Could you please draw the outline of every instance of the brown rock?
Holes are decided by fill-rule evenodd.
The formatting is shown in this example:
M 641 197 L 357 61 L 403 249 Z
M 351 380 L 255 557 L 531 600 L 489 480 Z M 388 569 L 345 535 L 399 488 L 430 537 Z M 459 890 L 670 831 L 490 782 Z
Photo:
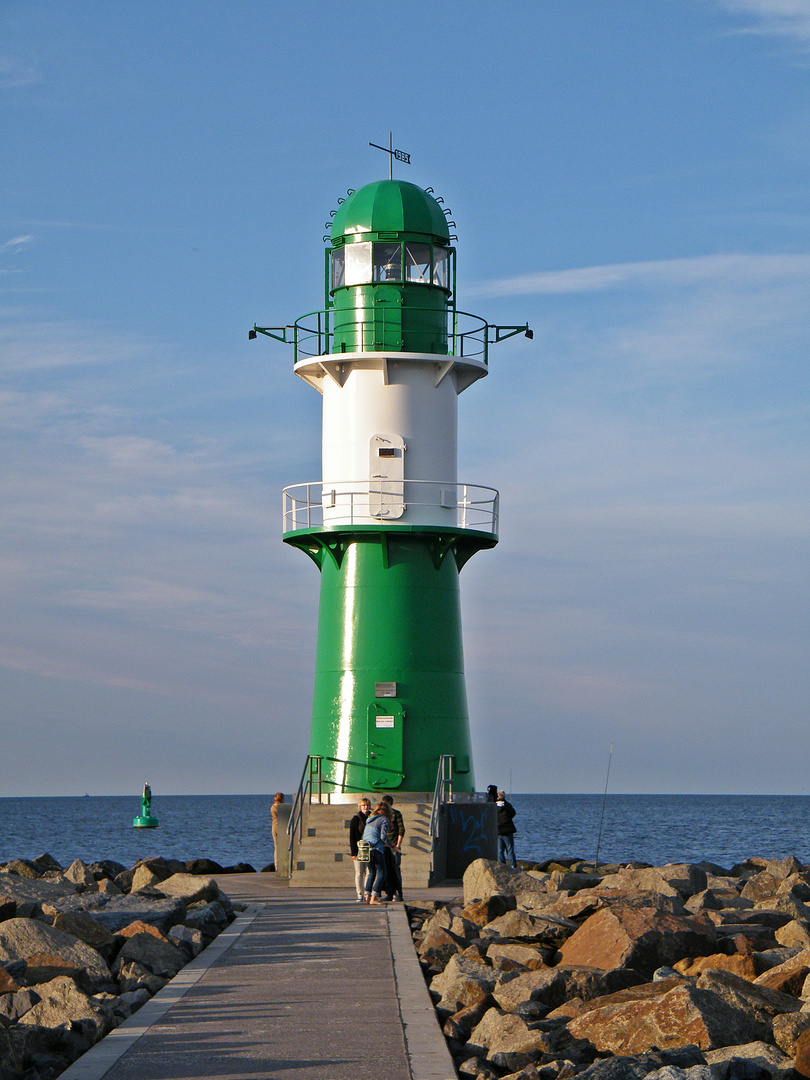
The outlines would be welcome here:
M 666 1049 L 694 1044 L 705 1050 L 728 1045 L 753 1041 L 767 1036 L 769 1026 L 758 1022 L 745 1010 L 733 1007 L 711 992 L 697 988 L 688 983 L 681 982 L 662 993 L 653 994 L 644 999 L 606 1005 L 591 1009 L 569 1022 L 568 1029 L 576 1038 L 587 1039 L 600 1051 L 616 1054 L 641 1054 L 653 1048 Z M 647 985 L 666 987 L 668 982 Z
M 544 961 L 542 952 L 538 947 L 521 944 L 496 941 L 487 945 L 486 956 L 495 968 L 502 971 L 509 970 L 508 964 L 516 965 L 531 970 L 537 970 L 547 966 Z
M 799 954 L 776 966 L 769 969 L 755 978 L 754 983 L 765 988 L 778 991 L 796 997 L 801 995 L 803 985 L 810 971 L 810 950 L 803 950 Z
M 16 992 L 20 989 L 20 985 L 16 981 L 1 965 L 0 967 L 0 994 L 11 994 Z
M 479 1023 L 483 1016 L 494 1004 L 493 999 L 489 995 L 476 1004 L 464 1008 L 455 1013 L 451 1018 L 460 1037 L 462 1041 L 466 1041 L 474 1027 Z
M 524 1001 L 538 1001 L 552 1009 L 575 997 L 586 1001 L 607 995 L 614 988 L 605 972 L 599 968 L 582 966 L 560 965 L 554 968 L 549 968 L 502 980 L 495 988 L 493 996 L 500 1007 L 511 1012 Z
M 493 919 L 498 917 L 515 908 L 516 904 L 514 896 L 503 896 L 499 894 L 495 894 L 483 899 L 474 901 L 462 909 L 461 916 L 480 927 L 484 926 Z
M 451 958 L 444 971 L 432 980 L 430 986 L 431 991 L 441 995 L 437 1008 L 451 1015 L 468 1006 L 479 1004 L 492 991 L 497 979 L 497 973 L 487 965 L 473 959 L 456 955 Z
M 469 1049 L 485 1051 L 487 1060 L 501 1069 L 505 1068 L 513 1071 L 524 1067 L 544 1052 L 547 1046 L 547 1034 L 542 1031 L 531 1030 L 521 1018 L 510 1014 L 503 1014 L 497 1009 L 490 1009 L 471 1033 L 468 1045 Z
M 810 1031 L 805 1031 L 798 1035 L 795 1041 L 794 1064 L 794 1069 L 798 1077 L 810 1077 Z
M 96 949 L 104 956 L 104 950 L 109 950 L 113 944 L 113 937 L 107 929 L 90 915 L 83 911 L 56 913 L 53 924 L 54 928 L 71 935 Z
M 675 970 L 687 977 L 696 976 L 707 970 L 727 970 L 747 980 L 754 980 L 757 974 L 755 962 L 751 954 L 742 954 L 736 953 L 729 955 L 719 953 L 693 960 L 687 959 L 676 962 L 673 966 Z
M 137 934 L 146 933 L 151 935 L 161 941 L 168 943 L 168 938 L 164 936 L 156 926 L 142 920 L 137 919 L 121 929 L 116 931 L 116 936 L 127 938 L 131 938 Z
M 638 908 L 627 905 L 618 905 L 595 912 L 561 947 L 561 963 L 594 966 L 607 970 L 618 968 L 632 968 L 649 979 L 658 967 L 672 964 L 686 956 L 708 955 L 716 951 L 716 941 L 711 928 L 693 918 L 660 911 L 651 907 Z
M 779 944 L 786 947 L 799 947 L 803 949 L 810 949 L 810 925 L 803 920 L 791 920 L 774 931 L 774 937 Z

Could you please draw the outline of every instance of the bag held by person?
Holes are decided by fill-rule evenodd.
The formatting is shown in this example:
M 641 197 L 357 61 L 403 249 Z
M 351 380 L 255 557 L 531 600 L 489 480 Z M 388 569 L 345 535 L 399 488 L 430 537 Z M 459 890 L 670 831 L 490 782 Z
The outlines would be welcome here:
M 362 839 L 358 841 L 357 861 L 363 863 L 369 863 L 371 859 L 371 846 L 369 842 Z

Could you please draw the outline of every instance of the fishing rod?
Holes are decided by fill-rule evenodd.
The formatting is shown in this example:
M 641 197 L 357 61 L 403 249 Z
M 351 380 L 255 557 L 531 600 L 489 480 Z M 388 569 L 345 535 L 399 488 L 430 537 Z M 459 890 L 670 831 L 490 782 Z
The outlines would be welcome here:
M 605 811 L 607 793 L 613 749 L 613 743 L 610 748 L 606 779 L 603 800 L 599 829 L 595 860 L 594 865 L 594 873 L 598 872 L 598 862 Z

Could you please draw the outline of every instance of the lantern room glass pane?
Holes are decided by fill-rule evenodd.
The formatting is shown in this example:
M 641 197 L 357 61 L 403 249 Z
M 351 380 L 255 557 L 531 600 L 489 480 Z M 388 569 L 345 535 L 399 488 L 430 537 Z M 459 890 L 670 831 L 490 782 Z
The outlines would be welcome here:
M 434 248 L 433 271 L 433 284 L 445 288 L 449 288 L 449 254 L 448 250 L 440 248 Z
M 334 250 L 331 254 L 331 285 L 332 289 L 340 287 L 345 284 L 345 252 L 343 248 Z
M 417 283 L 430 284 L 430 245 L 418 243 L 405 243 L 406 281 Z
M 374 282 L 385 281 L 402 281 L 402 252 L 400 243 L 374 243 L 374 255 L 373 278 Z
M 361 242 L 347 245 L 344 249 L 345 253 L 345 285 L 350 286 L 369 282 L 372 278 L 371 271 L 371 242 Z

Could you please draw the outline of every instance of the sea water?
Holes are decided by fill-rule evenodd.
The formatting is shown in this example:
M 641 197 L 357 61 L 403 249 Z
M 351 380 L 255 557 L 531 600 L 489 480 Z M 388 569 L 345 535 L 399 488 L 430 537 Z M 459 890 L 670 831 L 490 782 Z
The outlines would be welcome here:
M 711 861 L 727 869 L 751 855 L 780 859 L 793 853 L 801 862 L 810 862 L 810 796 L 648 795 L 557 795 L 515 794 L 511 800 L 516 810 L 516 855 L 521 860 L 575 857 L 609 863 L 639 861 L 657 865 L 667 862 Z M 140 796 L 112 796 L 0 798 L 0 863 L 16 857 L 33 858 L 47 851 L 64 866 L 78 858 L 88 862 L 107 858 L 131 867 L 137 859 L 156 856 L 186 860 L 205 856 L 225 866 L 245 862 L 260 870 L 273 860 L 270 810 L 272 795 L 175 796 L 155 794 L 151 809 L 161 824 L 158 829 L 135 830 L 131 822 L 141 809 Z

